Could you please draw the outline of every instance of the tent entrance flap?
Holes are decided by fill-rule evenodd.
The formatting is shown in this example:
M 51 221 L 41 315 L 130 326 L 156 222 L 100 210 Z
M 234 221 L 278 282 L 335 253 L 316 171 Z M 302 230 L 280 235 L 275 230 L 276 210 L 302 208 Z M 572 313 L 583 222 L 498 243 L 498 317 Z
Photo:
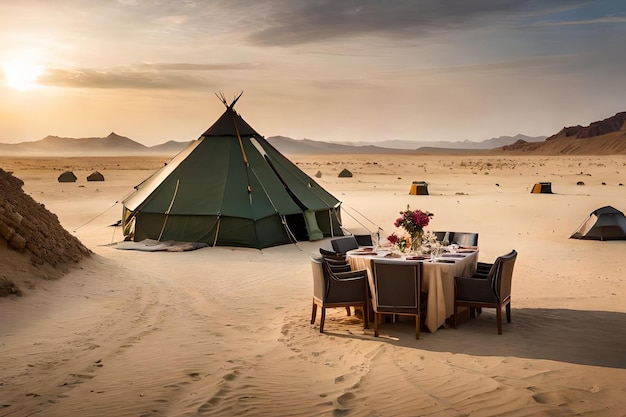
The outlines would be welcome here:
M 306 225 L 307 231 L 308 236 L 310 241 L 321 240 L 325 236 L 318 226 L 316 216 L 314 211 L 308 210 L 304 210 L 304 217 Z

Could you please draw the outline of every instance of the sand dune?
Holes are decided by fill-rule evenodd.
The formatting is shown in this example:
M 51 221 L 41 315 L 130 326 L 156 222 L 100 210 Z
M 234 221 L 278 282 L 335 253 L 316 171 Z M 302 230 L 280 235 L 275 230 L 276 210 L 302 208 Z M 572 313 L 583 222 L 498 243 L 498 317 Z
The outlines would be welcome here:
M 327 155 L 291 158 L 310 176 L 321 170 L 319 182 L 343 202 L 345 226 L 354 231 L 381 226 L 383 237 L 393 232 L 393 219 L 407 204 L 436 213 L 429 228 L 479 232 L 480 260 L 489 261 L 515 247 L 519 253 L 514 275 L 512 323 L 503 325 L 503 336 L 497 336 L 494 313 L 489 310 L 455 329 L 443 328 L 414 340 L 414 324 L 408 319 L 382 326 L 379 338 L 343 309 L 329 310 L 324 335 L 310 321 L 312 288 L 309 256 L 329 240 L 257 250 L 219 247 L 179 253 L 116 250 L 111 244 L 122 239 L 120 228 L 109 227 L 122 216 L 119 201 L 163 162 L 157 158 L 38 159 L 0 158 L 0 166 L 24 181 L 24 191 L 57 215 L 62 225 L 95 253 L 60 280 L 35 280 L 22 297 L 0 299 L 0 416 L 181 416 L 186 415 L 245 416 L 422 416 L 525 416 L 623 416 L 626 403 L 626 337 L 622 330 L 626 325 L 626 241 L 601 242 L 567 239 L 591 211 L 607 204 L 626 211 L 626 157 Z M 431 196 L 411 196 L 407 194 L 412 180 L 427 180 Z M 554 195 L 532 195 L 529 190 L 536 181 L 551 181 Z M 61 169 L 72 168 L 80 180 L 64 184 L 55 181 Z M 107 181 L 89 184 L 84 177 L 97 168 Z M 336 178 L 345 167 L 355 175 L 351 178 Z

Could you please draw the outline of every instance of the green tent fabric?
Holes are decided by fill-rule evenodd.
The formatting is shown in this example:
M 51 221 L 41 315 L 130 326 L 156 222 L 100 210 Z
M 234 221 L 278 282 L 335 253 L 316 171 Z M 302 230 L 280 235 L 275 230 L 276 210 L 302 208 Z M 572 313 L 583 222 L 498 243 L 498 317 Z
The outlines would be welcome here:
M 222 99 L 227 108 L 223 115 L 204 133 L 163 167 L 135 188 L 135 192 L 123 201 L 123 222 L 125 239 L 139 241 L 146 239 L 202 242 L 212 245 L 262 248 L 306 240 L 314 240 L 343 234 L 341 229 L 340 202 L 273 147 L 247 123 L 233 108 L 238 98 L 229 105 Z

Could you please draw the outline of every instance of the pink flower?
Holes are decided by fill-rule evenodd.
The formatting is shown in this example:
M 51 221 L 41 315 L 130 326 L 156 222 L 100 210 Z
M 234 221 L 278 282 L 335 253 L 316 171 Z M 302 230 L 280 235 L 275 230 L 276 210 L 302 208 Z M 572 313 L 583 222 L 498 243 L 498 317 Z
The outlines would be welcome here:
M 429 224 L 430 218 L 434 216 L 433 214 L 427 211 L 417 210 L 411 210 L 408 205 L 405 211 L 400 212 L 401 216 L 395 220 L 394 225 L 396 227 L 401 227 L 404 229 L 412 236 L 416 233 L 423 233 L 423 228 Z
M 399 239 L 398 236 L 394 233 L 387 237 L 388 241 L 392 244 L 397 244 Z

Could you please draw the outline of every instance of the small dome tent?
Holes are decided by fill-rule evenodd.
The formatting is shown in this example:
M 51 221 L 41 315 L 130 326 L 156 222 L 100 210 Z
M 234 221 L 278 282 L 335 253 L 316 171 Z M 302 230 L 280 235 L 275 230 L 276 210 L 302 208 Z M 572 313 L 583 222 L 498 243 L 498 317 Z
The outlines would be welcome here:
M 589 216 L 576 230 L 569 238 L 593 240 L 626 240 L 626 218 L 622 212 L 611 206 L 605 206 L 593 211 Z
M 88 176 L 87 177 L 87 181 L 104 181 L 104 175 L 97 171 L 94 171 L 93 173 Z
M 58 178 L 58 182 L 76 182 L 77 178 L 73 172 L 69 171 L 64 171 Z
M 552 194 L 551 183 L 552 182 L 537 182 L 533 187 L 531 191 L 531 193 L 541 193 Z
M 428 188 L 428 184 L 424 181 L 413 181 L 409 192 L 410 195 L 429 195 Z
M 345 169 L 343 169 L 338 175 L 338 177 L 343 178 L 352 177 L 353 175 L 349 170 Z

